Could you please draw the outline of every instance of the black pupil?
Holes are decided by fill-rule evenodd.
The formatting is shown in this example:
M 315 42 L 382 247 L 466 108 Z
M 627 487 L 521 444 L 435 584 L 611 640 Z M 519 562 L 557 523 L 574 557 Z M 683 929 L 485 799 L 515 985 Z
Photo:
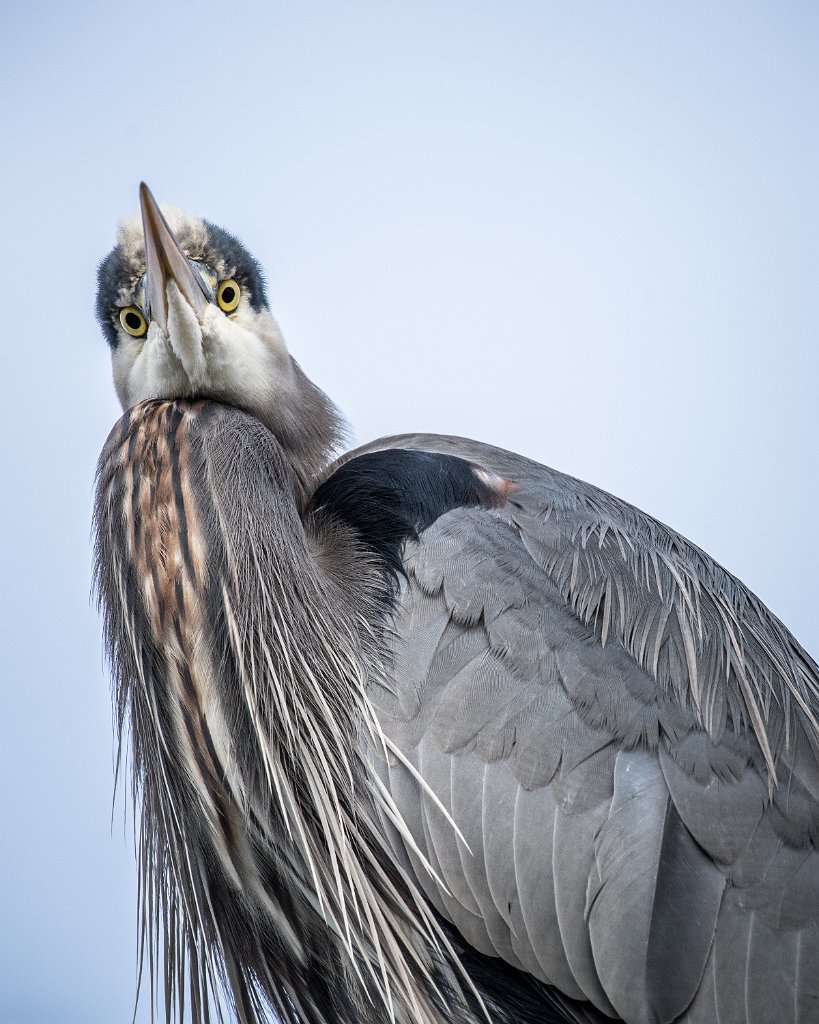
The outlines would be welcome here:
M 230 304 L 234 301 L 235 295 L 235 289 L 231 286 L 226 286 L 222 292 L 222 299 L 225 304 Z
M 127 326 L 134 330 L 140 329 L 142 324 L 141 317 L 136 313 L 132 311 L 126 313 L 125 320 Z

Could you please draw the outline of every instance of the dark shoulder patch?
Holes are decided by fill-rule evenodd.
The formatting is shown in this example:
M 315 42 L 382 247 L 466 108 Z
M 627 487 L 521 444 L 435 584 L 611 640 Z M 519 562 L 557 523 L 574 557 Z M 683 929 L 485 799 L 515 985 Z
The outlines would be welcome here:
M 473 506 L 496 507 L 504 502 L 508 492 L 503 486 L 505 481 L 498 480 L 499 488 L 491 487 L 490 478 L 475 465 L 456 456 L 401 449 L 394 449 L 363 454 L 343 465 L 316 490 L 307 513 L 324 511 L 353 528 L 364 543 L 380 557 L 395 582 L 403 571 L 401 557 L 406 540 L 414 540 L 443 514 L 455 508 Z

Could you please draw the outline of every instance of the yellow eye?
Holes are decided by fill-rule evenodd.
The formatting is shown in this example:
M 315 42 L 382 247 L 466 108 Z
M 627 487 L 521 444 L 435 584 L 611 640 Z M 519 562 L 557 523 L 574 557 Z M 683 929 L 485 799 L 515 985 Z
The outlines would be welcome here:
M 138 338 L 143 336 L 147 333 L 148 327 L 147 321 L 141 311 L 132 305 L 121 309 L 119 316 L 120 322 L 125 331 L 129 334 Z
M 237 283 L 234 279 L 228 279 L 220 282 L 217 291 L 217 302 L 220 309 L 227 313 L 233 312 L 237 308 L 240 298 L 240 289 Z

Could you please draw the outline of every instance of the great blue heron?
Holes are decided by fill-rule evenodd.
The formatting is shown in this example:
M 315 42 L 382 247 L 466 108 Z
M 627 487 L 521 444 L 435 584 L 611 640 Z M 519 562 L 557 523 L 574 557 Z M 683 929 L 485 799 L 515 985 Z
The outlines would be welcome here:
M 270 311 L 258 265 L 235 238 L 207 222 L 159 207 L 141 186 L 142 223 L 127 222 L 99 274 L 98 307 L 124 412 L 100 458 L 96 507 L 96 578 L 114 676 L 117 722 L 130 736 L 134 786 L 141 810 L 139 866 L 143 947 L 154 971 L 164 959 L 165 1001 L 203 1021 L 223 990 L 240 1022 L 278 1019 L 301 1024 L 536 1022 L 816 1022 L 819 1018 L 819 669 L 784 626 L 735 578 L 679 535 L 617 498 L 516 455 L 469 440 L 425 434 L 386 438 L 330 462 L 339 438 L 339 415 L 290 357 Z

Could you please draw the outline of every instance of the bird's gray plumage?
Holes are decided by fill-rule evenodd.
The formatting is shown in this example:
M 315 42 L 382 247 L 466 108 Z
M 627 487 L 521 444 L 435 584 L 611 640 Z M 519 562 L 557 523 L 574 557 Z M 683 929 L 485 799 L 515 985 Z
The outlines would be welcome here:
M 819 820 L 815 723 L 817 667 L 778 621 L 741 584 L 677 534 L 608 494 L 504 452 L 463 440 L 420 435 L 375 443 L 461 454 L 516 485 L 503 510 L 455 510 L 442 517 L 406 550 L 407 575 L 395 632 L 396 670 L 389 690 L 374 691 L 381 722 L 451 812 L 474 856 L 452 840 L 451 827 L 400 765 L 382 766 L 401 807 L 419 807 L 414 835 L 420 849 L 437 859 L 448 893 L 413 867 L 433 902 L 476 945 L 630 1022 L 731 1020 L 752 990 L 760 1008 L 774 1000 L 762 978 L 790 978 L 793 1008 L 780 1005 L 777 1020 L 809 1021 L 819 1015 L 819 856 L 815 847 Z
M 613 496 L 518 456 L 472 441 L 424 434 L 384 439 L 329 464 L 339 425 L 330 403 L 293 365 L 258 290 L 230 325 L 211 309 L 183 338 L 151 333 L 143 350 L 121 335 L 114 348 L 119 392 L 136 402 L 114 429 L 100 459 L 96 507 L 96 566 L 120 729 L 127 734 L 139 808 L 142 945 L 154 971 L 163 960 L 166 1003 L 190 1002 L 197 1022 L 222 988 L 239 1021 L 255 1024 L 273 1014 L 294 1024 L 406 1023 L 599 1024 L 610 1017 L 636 1024 L 808 1023 L 819 1018 L 819 669 L 784 627 L 741 583 L 678 534 Z M 127 234 L 101 280 L 100 302 L 111 330 L 145 272 L 137 233 Z M 182 374 L 198 329 L 207 346 L 242 345 L 237 364 L 257 353 L 264 386 L 247 389 L 223 361 L 194 382 Z M 215 252 L 213 274 L 241 275 L 241 253 L 208 225 L 182 218 L 170 246 L 191 240 L 190 260 Z M 173 370 L 156 373 L 145 352 Z

